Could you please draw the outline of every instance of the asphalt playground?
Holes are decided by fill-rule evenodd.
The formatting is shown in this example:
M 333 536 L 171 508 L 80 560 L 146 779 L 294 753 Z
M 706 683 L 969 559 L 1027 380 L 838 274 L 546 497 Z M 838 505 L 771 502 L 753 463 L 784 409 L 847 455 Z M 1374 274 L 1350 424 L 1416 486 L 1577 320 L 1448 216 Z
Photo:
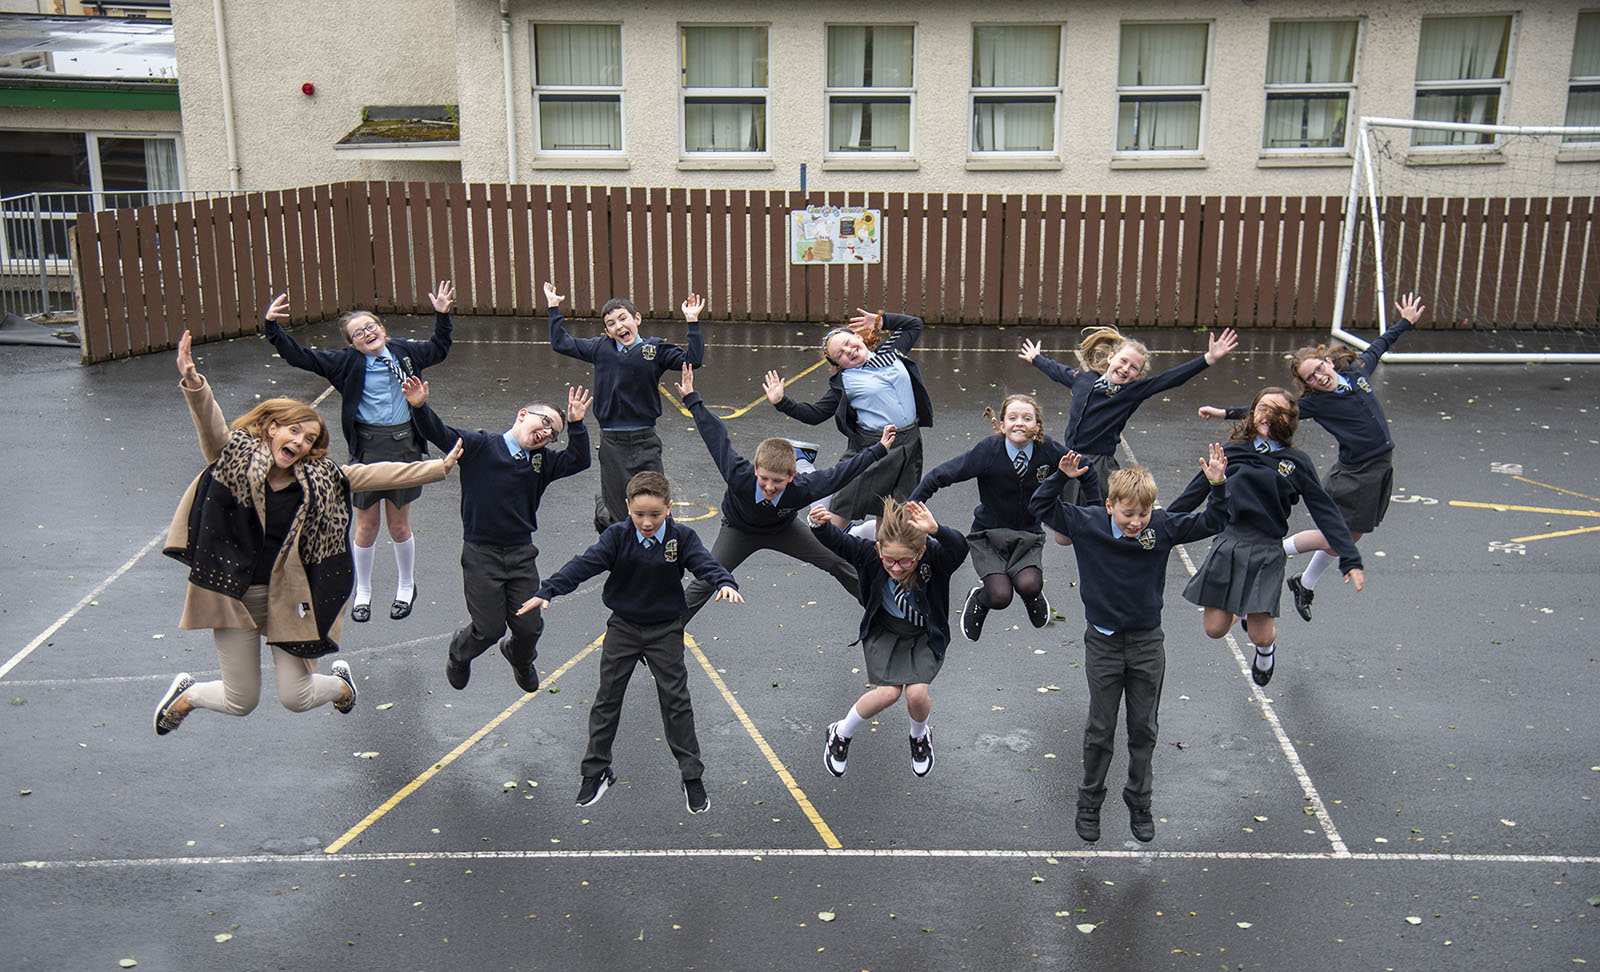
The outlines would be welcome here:
M 463 621 L 457 479 L 429 488 L 414 508 L 420 599 L 409 620 L 387 620 L 394 562 L 380 539 L 373 622 L 346 625 L 343 649 L 361 688 L 355 713 L 287 713 L 268 692 L 247 719 L 198 712 L 170 737 L 154 736 L 150 712 L 176 670 L 216 677 L 210 634 L 177 629 L 185 572 L 159 549 L 179 494 L 202 464 L 169 353 L 84 368 L 69 349 L 2 347 L 5 515 L 0 517 L 0 806 L 0 966 L 17 969 L 698 970 L 1088 969 L 1571 969 L 1600 963 L 1600 584 L 1600 368 L 1564 365 L 1387 365 L 1378 375 L 1398 446 L 1395 502 L 1381 529 L 1363 541 L 1366 592 L 1324 581 L 1309 625 L 1284 602 L 1276 677 L 1267 691 L 1253 686 L 1236 636 L 1210 642 L 1180 589 L 1206 545 L 1174 553 L 1166 597 L 1167 674 L 1155 771 L 1156 840 L 1141 846 L 1129 835 L 1114 762 L 1101 842 L 1085 845 L 1072 828 L 1085 705 L 1077 571 L 1067 547 L 1046 549 L 1046 588 L 1058 618 L 1034 630 L 1019 605 L 991 616 L 980 642 L 955 641 L 933 690 L 937 769 L 924 780 L 911 775 L 902 706 L 857 738 L 842 780 L 822 768 L 823 732 L 863 688 L 855 604 L 823 572 L 765 553 L 736 571 L 747 605 L 709 604 L 688 629 L 689 670 L 712 810 L 687 814 L 645 669 L 635 674 L 615 752 L 619 785 L 587 810 L 573 806 L 605 615 L 597 580 L 551 606 L 540 650 L 541 692 L 522 695 L 496 652 L 480 659 L 464 692 L 444 682 L 445 642 Z M 936 405 L 927 468 L 989 433 L 982 409 L 1012 390 L 1038 393 L 1053 436 L 1064 426 L 1067 394 L 1014 354 L 1026 336 L 1060 359 L 1077 337 L 1069 330 L 929 328 L 916 353 Z M 433 405 L 451 425 L 503 429 L 521 404 L 591 380 L 586 365 L 552 354 L 539 319 L 458 318 L 451 357 L 430 372 Z M 799 398 L 821 396 L 820 326 L 717 324 L 712 304 L 697 387 L 747 451 L 769 434 L 813 439 L 831 462 L 843 443 L 832 426 L 802 427 L 765 403 L 759 376 L 775 367 Z M 1151 466 L 1165 498 L 1176 494 L 1223 427 L 1194 417 L 1197 405 L 1244 403 L 1261 384 L 1287 384 L 1282 355 L 1314 334 L 1247 331 L 1233 356 L 1135 414 L 1122 458 Z M 317 399 L 327 388 L 251 337 L 195 349 L 230 419 L 261 395 Z M 723 484 L 666 382 L 662 436 L 679 519 L 714 538 Z M 589 543 L 598 468 L 553 486 L 540 509 L 540 568 L 548 574 Z M 1142 332 L 1163 369 L 1205 349 L 1201 332 Z M 976 498 L 970 482 L 934 497 L 937 518 L 965 529 Z M 1325 470 L 1333 441 L 1308 424 L 1300 442 Z M 1459 337 L 1417 333 L 1404 349 L 1453 349 Z M 303 344 L 338 340 L 329 324 L 296 329 Z M 423 334 L 430 321 L 395 319 L 394 333 Z M 649 329 L 681 341 L 681 323 Z

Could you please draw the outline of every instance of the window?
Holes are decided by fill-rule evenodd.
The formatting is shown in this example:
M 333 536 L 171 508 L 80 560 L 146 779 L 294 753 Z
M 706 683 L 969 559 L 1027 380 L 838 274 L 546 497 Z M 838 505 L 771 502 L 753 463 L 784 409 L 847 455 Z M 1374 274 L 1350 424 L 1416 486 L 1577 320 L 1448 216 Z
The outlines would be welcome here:
M 1570 72 L 1568 101 L 1564 123 L 1569 126 L 1600 126 L 1600 10 L 1579 14 Z M 1566 142 L 1600 142 L 1600 135 L 1582 135 L 1565 138 Z
M 835 153 L 909 153 L 911 149 L 914 72 L 914 28 L 907 26 L 831 26 L 827 28 L 827 111 L 828 151 Z
M 542 152 L 622 152 L 622 129 L 622 67 L 620 26 L 581 24 L 534 24 L 535 108 L 538 144 Z
M 1269 150 L 1318 149 L 1343 149 L 1347 143 L 1347 126 L 1355 88 L 1354 77 L 1359 23 L 1352 21 L 1273 22 L 1270 26 L 1262 148 Z
M 1055 152 L 1057 108 L 1060 94 L 1061 27 L 1057 25 L 1030 26 L 975 26 L 973 36 L 972 101 L 972 129 L 971 152 Z
M 1501 101 L 1506 91 L 1506 74 L 1511 28 L 1511 16 L 1485 16 L 1477 17 L 1426 18 L 1422 20 L 1416 75 L 1416 91 L 1413 117 L 1418 120 L 1479 124 L 1498 124 Z M 1495 139 L 1492 133 L 1413 129 L 1412 145 L 1492 145 Z
M 0 240 L 0 258 L 39 256 L 41 234 L 44 256 L 54 259 L 67 258 L 67 229 L 79 212 L 108 208 L 126 208 L 178 200 L 182 183 L 176 139 L 170 136 L 97 135 L 78 132 L 0 131 L 0 198 L 38 193 L 42 224 L 34 224 L 32 201 L 27 202 L 27 219 L 8 207 Z
M 767 151 L 766 115 L 768 74 L 768 36 L 766 27 L 686 26 L 682 28 L 681 64 L 683 149 L 687 153 L 763 153 Z
M 1205 112 L 1209 35 L 1209 24 L 1126 24 L 1122 26 L 1118 78 L 1117 152 L 1176 152 L 1195 153 L 1201 150 L 1202 124 Z

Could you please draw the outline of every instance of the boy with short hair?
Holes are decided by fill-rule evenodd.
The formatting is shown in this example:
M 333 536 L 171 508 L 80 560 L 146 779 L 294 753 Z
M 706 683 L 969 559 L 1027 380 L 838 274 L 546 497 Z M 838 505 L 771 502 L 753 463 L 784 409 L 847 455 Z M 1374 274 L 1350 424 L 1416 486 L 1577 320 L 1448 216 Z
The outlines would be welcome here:
M 734 451 L 724 425 L 704 404 L 693 383 L 693 368 L 685 363 L 677 388 L 727 486 L 722 502 L 723 523 L 710 553 L 731 572 L 757 550 L 772 549 L 826 571 L 853 596 L 856 592 L 857 572 L 848 561 L 822 544 L 797 513 L 828 496 L 885 455 L 894 438 L 894 426 L 884 428 L 880 441 L 826 471 L 798 475 L 794 444 L 785 438 L 767 438 L 757 446 L 751 463 Z M 687 623 L 713 594 L 710 582 L 697 578 L 686 590 Z
M 654 426 L 661 413 L 659 378 L 686 363 L 698 367 L 703 362 L 704 346 L 699 320 L 706 301 L 699 294 L 690 294 L 680 306 L 688 323 L 686 349 L 653 337 L 640 336 L 641 317 L 627 298 L 611 298 L 602 307 L 605 336 L 576 339 L 565 330 L 559 306 L 564 297 L 547 281 L 543 289 L 548 305 L 551 350 L 593 364 L 597 422 L 600 427 L 601 494 L 596 498 L 595 531 L 603 531 L 609 523 L 627 521 L 625 489 L 631 477 L 643 471 L 663 472 L 662 447 Z
M 448 427 L 427 404 L 428 383 L 412 376 L 404 385 L 416 422 L 430 442 L 463 442 L 461 461 L 462 581 L 470 622 L 451 637 L 444 670 L 453 689 L 464 690 L 471 676 L 471 662 L 499 640 L 509 625 L 510 633 L 500 646 L 519 687 L 527 693 L 538 691 L 537 642 L 544 627 L 539 612 L 524 614 L 516 609 L 538 589 L 537 548 L 532 542 L 542 495 L 552 482 L 590 467 L 589 438 L 582 420 L 592 399 L 581 386 L 569 389 L 565 415 L 549 403 L 534 401 L 519 410 L 510 428 L 501 434 Z M 568 448 L 558 451 L 550 449 L 565 427 L 570 428 Z
M 1080 590 L 1087 620 L 1084 639 L 1089 706 L 1083 745 L 1084 774 L 1078 797 L 1075 829 L 1080 838 L 1091 843 L 1100 837 L 1100 809 L 1106 793 L 1105 781 L 1114 749 L 1118 709 L 1126 693 L 1129 778 L 1123 793 L 1133 834 L 1141 843 L 1154 840 L 1152 759 L 1157 735 L 1158 709 L 1165 668 L 1164 636 L 1160 624 L 1167 564 L 1172 546 L 1215 535 L 1225 524 L 1225 459 L 1220 445 L 1214 443 L 1201 465 L 1213 488 L 1205 512 L 1178 514 L 1153 509 L 1158 489 L 1147 468 L 1137 465 L 1112 472 L 1103 511 L 1089 504 L 1099 488 L 1096 475 L 1081 479 L 1084 506 L 1068 505 L 1060 500 L 1065 478 L 1077 479 L 1091 470 L 1070 450 L 1034 493 L 1029 508 L 1047 526 L 1070 539 L 1079 566 Z
M 518 612 L 525 613 L 546 607 L 554 597 L 574 591 L 585 580 L 609 570 L 601 601 L 612 610 L 601 649 L 600 680 L 589 717 L 589 744 L 583 763 L 577 805 L 584 808 L 597 802 L 616 779 L 611 767 L 612 747 L 629 678 L 642 657 L 654 675 L 667 743 L 679 763 L 688 812 L 699 813 L 709 810 L 709 799 L 701 780 L 703 768 L 695 729 L 684 656 L 683 619 L 686 610 L 681 581 L 685 569 L 717 586 L 714 599 L 743 604 L 734 577 L 711 556 L 692 529 L 678 524 L 670 516 L 670 486 L 664 474 L 644 471 L 630 479 L 626 488 L 628 519 L 609 526 L 593 545 L 548 578 Z

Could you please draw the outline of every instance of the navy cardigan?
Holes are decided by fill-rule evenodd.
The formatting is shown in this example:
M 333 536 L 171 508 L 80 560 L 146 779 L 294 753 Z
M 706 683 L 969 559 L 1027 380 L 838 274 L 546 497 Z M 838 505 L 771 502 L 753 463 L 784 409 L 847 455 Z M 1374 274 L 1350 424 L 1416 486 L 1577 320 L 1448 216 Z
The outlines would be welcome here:
M 949 622 L 949 583 L 952 575 L 967 558 L 969 544 L 960 532 L 942 524 L 935 534 L 929 537 L 918 567 L 919 586 L 915 590 L 916 608 L 926 618 L 929 648 L 941 660 L 944 656 L 950 639 Z M 823 544 L 852 563 L 858 574 L 857 600 L 866 608 L 859 627 L 859 638 L 865 638 L 883 611 L 883 592 L 890 579 L 882 566 L 876 543 L 843 533 L 828 520 L 813 526 L 814 533 Z
M 784 414 L 810 425 L 818 425 L 832 417 L 840 431 L 849 437 L 859 429 L 855 411 L 845 395 L 842 374 L 837 369 L 830 379 L 828 392 L 815 403 L 798 402 L 786 395 L 774 406 Z M 885 313 L 882 321 L 890 333 L 888 341 L 881 345 L 879 351 L 891 349 L 898 351 L 911 380 L 919 427 L 931 427 L 933 423 L 931 400 L 916 363 L 905 356 L 921 334 L 924 325 L 921 319 L 910 315 Z

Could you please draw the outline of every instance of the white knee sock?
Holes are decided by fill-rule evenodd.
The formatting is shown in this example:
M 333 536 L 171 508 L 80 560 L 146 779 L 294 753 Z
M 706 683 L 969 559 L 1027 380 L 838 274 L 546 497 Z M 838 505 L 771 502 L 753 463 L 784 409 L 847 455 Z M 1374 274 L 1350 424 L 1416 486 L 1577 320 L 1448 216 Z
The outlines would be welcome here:
M 910 738 L 921 738 L 927 734 L 928 728 L 927 722 L 923 721 L 919 722 L 913 718 L 908 717 L 910 729 Z
M 852 706 L 845 717 L 837 724 L 836 733 L 841 737 L 847 739 L 851 738 L 857 729 L 867 721 L 857 713 L 855 706 Z
M 1301 579 L 1302 586 L 1308 590 L 1314 589 L 1322 574 L 1331 566 L 1337 564 L 1338 558 L 1324 551 L 1318 550 L 1312 558 Z
M 398 575 L 396 593 L 396 600 L 410 600 L 414 595 L 414 535 L 403 542 L 392 542 Z
M 1260 646 L 1255 646 L 1255 651 L 1258 661 L 1257 667 L 1262 670 L 1268 672 L 1272 671 L 1275 652 L 1275 643 L 1264 647 Z
M 1286 555 L 1292 556 L 1300 552 L 1296 546 L 1295 535 L 1290 535 L 1283 540 L 1282 547 Z
M 364 547 L 358 546 L 352 542 L 351 546 L 354 566 L 355 589 L 354 594 L 354 604 L 370 604 L 372 597 L 371 581 L 375 552 L 375 545 Z
M 876 541 L 876 518 L 868 517 L 861 523 L 854 526 L 847 531 L 849 535 L 872 541 Z

